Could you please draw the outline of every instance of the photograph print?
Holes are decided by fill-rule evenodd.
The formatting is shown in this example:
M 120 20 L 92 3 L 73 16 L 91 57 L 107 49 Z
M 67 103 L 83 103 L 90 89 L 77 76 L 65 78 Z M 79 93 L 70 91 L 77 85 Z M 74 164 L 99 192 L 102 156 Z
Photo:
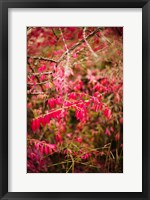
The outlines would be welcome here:
M 36 27 L 27 27 L 26 33 L 27 47 L 26 45 L 27 59 L 27 118 L 27 133 L 26 137 L 27 151 L 27 173 L 123 173 L 123 27 Z

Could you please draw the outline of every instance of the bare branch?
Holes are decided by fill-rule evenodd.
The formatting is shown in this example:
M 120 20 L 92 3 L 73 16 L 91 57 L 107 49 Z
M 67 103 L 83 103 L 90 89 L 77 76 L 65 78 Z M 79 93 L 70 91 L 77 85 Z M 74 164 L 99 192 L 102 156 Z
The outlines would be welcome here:
M 92 54 L 94 57 L 98 57 L 98 55 L 94 52 L 92 48 L 88 42 L 86 38 L 85 32 L 86 30 L 86 26 L 83 31 L 83 37 L 86 44 L 89 50 Z
M 34 76 L 49 75 L 53 74 L 53 72 L 45 72 L 37 73 L 39 72 L 35 73 L 28 73 L 29 76 L 33 75 Z
M 69 66 L 69 62 L 70 58 L 69 50 L 66 43 L 63 33 L 60 27 L 59 31 L 60 30 L 64 44 L 65 46 L 67 58 L 64 70 L 65 70 L 65 76 L 67 74 Z
M 27 35 L 29 35 L 35 27 L 27 27 Z
M 40 80 L 38 76 L 35 76 L 35 77 L 37 80 L 39 84 Z M 29 63 L 28 63 L 30 68 L 34 74 L 34 69 L 31 67 Z M 44 89 L 42 85 L 41 84 L 41 88 L 44 93 Z M 29 83 L 28 85 L 30 85 Z M 33 85 L 34 85 L 34 84 L 33 83 Z
M 59 39 L 59 38 L 56 34 L 53 28 L 52 27 L 52 31 L 55 36 L 58 41 Z
M 35 83 L 30 83 L 30 82 L 26 84 L 31 85 L 41 85 L 51 82 L 49 80 L 47 81 Z
M 100 31 L 101 36 L 100 36 L 96 34 L 99 38 L 100 37 L 102 36 L 102 38 L 110 44 L 112 44 L 112 42 L 105 36 L 101 30 Z
M 47 93 L 45 92 L 33 92 L 27 91 L 27 94 L 35 95 L 39 95 L 43 94 L 43 95 Z
M 41 60 L 48 61 L 52 62 L 57 63 L 57 61 L 46 57 L 38 56 L 32 56 L 28 55 L 27 58 L 29 58 Z

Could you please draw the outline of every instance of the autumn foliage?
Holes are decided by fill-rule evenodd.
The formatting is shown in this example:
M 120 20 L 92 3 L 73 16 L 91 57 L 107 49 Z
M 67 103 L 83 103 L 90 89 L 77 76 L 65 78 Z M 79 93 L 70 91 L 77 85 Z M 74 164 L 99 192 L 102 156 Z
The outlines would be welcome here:
M 27 173 L 119 173 L 123 172 L 123 27 L 28 27 L 27 30 Z

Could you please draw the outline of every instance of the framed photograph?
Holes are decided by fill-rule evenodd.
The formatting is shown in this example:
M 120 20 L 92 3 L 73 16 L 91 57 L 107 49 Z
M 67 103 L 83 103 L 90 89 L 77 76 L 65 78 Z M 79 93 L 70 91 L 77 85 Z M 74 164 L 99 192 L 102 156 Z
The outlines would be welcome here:
M 123 0 L 117 1 L 85 0 L 79 1 L 75 0 L 65 1 L 61 0 L 55 1 L 47 0 L 43 1 L 39 0 L 9 0 L 1 1 L 1 41 L 2 45 L 0 63 L 1 86 L 0 95 L 1 116 L 0 125 L 1 129 L 0 136 L 1 145 L 0 164 L 0 173 L 1 186 L 0 195 L 1 199 L 48 199 L 57 198 L 82 199 L 89 198 L 110 199 L 114 198 L 125 199 L 150 199 L 149 186 L 150 172 L 149 123 L 149 115 L 150 109 L 148 105 L 150 93 L 149 82 L 149 53 L 150 45 L 149 41 L 150 27 L 150 2 L 139 0 L 129 1 Z

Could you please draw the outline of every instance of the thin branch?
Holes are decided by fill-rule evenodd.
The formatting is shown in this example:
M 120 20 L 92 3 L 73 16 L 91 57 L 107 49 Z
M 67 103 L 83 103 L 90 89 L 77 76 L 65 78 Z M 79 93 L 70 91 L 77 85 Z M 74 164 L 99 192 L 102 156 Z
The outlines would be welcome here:
M 86 26 L 83 30 L 83 37 L 86 44 L 89 50 L 92 54 L 94 57 L 98 57 L 98 55 L 94 52 L 92 48 L 88 42 L 86 38 L 85 32 L 86 30 Z
M 37 95 L 44 94 L 46 95 L 46 93 L 48 94 L 48 92 L 38 92 L 33 92 L 27 91 L 27 94 L 33 95 Z
M 33 28 L 34 27 L 27 27 L 27 35 L 28 35 L 32 32 Z
M 50 82 L 48 79 L 47 81 L 35 83 L 30 83 L 30 82 L 26 84 L 31 85 L 42 85 Z
M 36 77 L 38 84 L 40 81 L 40 80 L 38 76 L 35 76 L 35 79 Z M 33 68 L 31 67 L 29 63 L 28 62 L 30 69 L 31 69 L 33 73 L 35 73 Z M 42 85 L 41 86 L 42 92 L 44 92 L 44 89 Z M 29 83 L 28 85 L 30 85 Z M 33 85 L 35 85 L 34 83 Z M 37 84 L 37 83 L 36 82 L 36 84 Z
M 80 161 L 74 161 L 77 163 L 90 167 L 96 168 L 100 169 L 102 167 L 92 165 L 88 163 L 78 162 Z
M 55 36 L 58 41 L 59 39 L 59 38 L 56 34 L 53 28 L 52 27 L 52 31 Z
M 105 36 L 101 30 L 100 29 L 100 34 L 101 34 L 103 39 L 109 43 L 110 44 L 112 44 L 112 42 Z M 101 37 L 101 36 L 98 35 L 96 34 L 98 37 Z
M 29 56 L 28 54 L 27 58 L 36 59 L 41 60 L 48 61 L 52 62 L 57 63 L 57 61 L 46 57 L 38 56 Z
M 69 62 L 70 58 L 69 50 L 66 43 L 63 33 L 60 27 L 59 31 L 60 30 L 65 47 L 67 56 L 67 58 L 66 63 L 64 68 L 65 72 L 65 76 L 67 74 L 69 66 Z
M 67 161 L 63 161 L 59 163 L 55 163 L 51 165 L 48 166 L 48 168 L 51 167 L 58 165 L 64 164 L 68 162 L 73 162 L 70 160 L 65 160 Z
M 81 102 L 77 102 L 67 106 L 61 107 L 57 109 L 53 110 L 50 112 L 39 116 L 33 119 L 39 119 L 37 118 L 43 117 L 49 114 L 56 113 L 54 112 L 60 111 L 64 109 L 67 109 L 69 107 L 75 106 L 79 108 L 80 109 L 78 106 L 79 104 L 83 103 L 82 100 Z M 86 100 L 83 102 L 87 102 L 90 100 Z
M 52 72 L 42 72 L 40 73 L 36 72 L 38 73 L 28 73 L 29 76 L 33 75 L 34 76 L 49 75 L 54 73 Z

